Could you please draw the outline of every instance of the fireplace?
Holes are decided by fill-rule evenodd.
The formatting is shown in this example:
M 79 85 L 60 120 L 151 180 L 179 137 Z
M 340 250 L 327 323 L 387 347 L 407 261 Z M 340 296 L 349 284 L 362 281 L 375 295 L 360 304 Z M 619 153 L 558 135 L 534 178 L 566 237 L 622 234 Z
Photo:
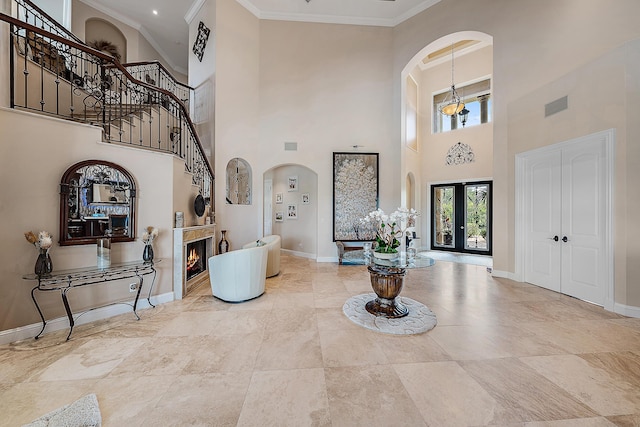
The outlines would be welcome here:
M 174 298 L 181 299 L 192 289 L 208 280 L 209 275 L 207 269 L 208 258 L 215 255 L 214 247 L 215 231 L 215 224 L 180 228 L 174 228 L 174 258 L 173 262 L 174 268 Z
M 186 273 L 186 278 L 187 282 L 207 269 L 207 262 L 203 262 L 206 260 L 206 239 L 187 243 L 186 250 L 187 256 L 185 261 Z

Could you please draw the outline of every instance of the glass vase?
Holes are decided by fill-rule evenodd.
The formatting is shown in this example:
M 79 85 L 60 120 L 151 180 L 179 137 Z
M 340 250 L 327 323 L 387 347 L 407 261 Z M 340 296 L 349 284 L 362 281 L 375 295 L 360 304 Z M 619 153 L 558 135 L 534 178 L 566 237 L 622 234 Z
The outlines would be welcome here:
M 39 249 L 39 254 L 35 266 L 34 271 L 36 275 L 41 276 L 45 276 L 51 273 L 53 269 L 52 261 L 47 249 Z
M 146 262 L 152 262 L 154 257 L 154 253 L 153 248 L 151 244 L 145 244 L 143 252 L 143 260 Z

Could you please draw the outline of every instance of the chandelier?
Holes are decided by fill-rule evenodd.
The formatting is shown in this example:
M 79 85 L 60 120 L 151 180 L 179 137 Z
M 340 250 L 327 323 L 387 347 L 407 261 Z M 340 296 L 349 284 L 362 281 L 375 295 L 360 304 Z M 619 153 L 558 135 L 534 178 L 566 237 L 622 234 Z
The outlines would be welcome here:
M 454 45 L 452 42 L 451 49 L 451 71 L 452 79 L 451 89 L 443 101 L 439 110 L 443 115 L 449 116 L 453 116 L 461 112 L 465 108 L 465 104 L 462 101 L 456 90 L 454 80 Z

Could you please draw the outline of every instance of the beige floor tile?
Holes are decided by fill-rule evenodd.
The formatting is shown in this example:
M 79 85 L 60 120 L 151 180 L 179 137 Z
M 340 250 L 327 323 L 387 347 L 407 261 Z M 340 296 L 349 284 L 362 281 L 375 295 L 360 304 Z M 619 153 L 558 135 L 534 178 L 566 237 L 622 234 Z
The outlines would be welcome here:
M 429 332 L 429 337 L 435 341 L 453 360 L 468 360 L 487 359 L 511 357 L 511 353 L 499 343 L 485 338 L 485 333 L 490 330 L 490 327 L 476 326 L 438 326 Z
M 178 376 L 167 375 L 139 376 L 128 375 L 130 376 L 109 377 L 97 381 L 92 390 L 97 396 L 104 426 L 123 426 L 132 427 L 142 425 L 146 416 L 154 412 L 154 407 L 178 378 Z
M 325 367 L 332 367 L 385 364 L 391 363 L 382 349 L 380 343 L 377 339 L 377 333 L 362 328 L 330 331 L 324 330 L 319 331 L 322 350 L 322 354 Z
M 319 335 L 316 329 L 307 331 L 289 332 L 285 332 L 266 334 L 261 346 L 255 366 L 255 370 L 278 370 L 312 368 L 319 368 L 323 367 L 322 349 L 321 350 Z
M 493 419 L 497 403 L 495 399 L 488 393 L 466 372 L 456 362 L 437 362 L 401 365 L 394 365 L 394 369 L 429 426 L 463 427 L 489 424 Z
M 640 412 L 640 355 L 628 352 L 626 353 L 611 353 L 575 355 L 523 358 L 523 362 L 554 383 L 560 386 L 575 398 L 591 408 L 599 415 L 622 415 Z
M 174 316 L 172 320 L 168 321 L 167 325 L 155 335 L 159 337 L 205 335 L 210 335 L 216 329 L 219 322 L 226 318 L 227 314 L 223 311 L 200 312 L 198 311 L 193 312 L 189 311 L 185 311 Z
M 251 372 L 254 368 L 256 359 L 264 337 L 262 333 L 214 336 L 203 337 L 197 342 L 185 347 L 189 362 L 185 367 L 182 373 L 189 374 L 235 372 Z
M 302 369 L 298 370 L 254 372 L 241 413 L 237 426 L 290 426 L 294 427 L 311 426 L 332 426 L 329 409 L 323 369 Z
M 78 380 L 100 378 L 107 376 L 126 358 L 147 343 L 148 338 L 127 338 L 123 339 L 107 338 L 105 339 L 95 339 L 87 342 L 51 364 L 34 379 L 38 381 L 57 381 Z
M 525 423 L 525 427 L 615 427 L 615 424 L 602 417 L 596 418 L 588 418 L 552 421 L 542 422 L 533 422 Z
M 256 300 L 232 305 L 211 297 L 210 286 L 201 286 L 182 299 L 140 311 L 140 322 L 130 313 L 76 327 L 70 341 L 66 341 L 67 330 L 46 332 L 42 338 L 0 346 L 0 425 L 20 425 L 90 393 L 96 393 L 106 426 L 263 425 L 427 425 L 448 427 L 452 425 L 507 427 L 640 426 L 640 319 L 625 318 L 592 305 L 532 285 L 491 277 L 483 267 L 441 262 L 429 268 L 408 271 L 402 295 L 424 303 L 436 313 L 439 325 L 427 333 L 409 336 L 387 335 L 368 330 L 350 321 L 342 312 L 343 303 L 354 294 L 371 292 L 367 269 L 361 266 L 345 266 L 282 255 L 280 275 L 266 280 L 266 293 Z
M 332 426 L 427 426 L 415 403 L 411 398 L 392 366 L 388 365 L 381 366 L 346 367 L 340 368 L 327 368 L 325 373 L 329 403 L 331 411 Z
M 501 423 L 562 420 L 560 419 L 589 418 L 599 416 L 597 414 L 560 387 L 517 359 L 495 359 L 493 360 L 471 361 L 459 362 L 464 370 L 480 384 L 496 401 L 498 406 L 494 415 L 495 422 Z
M 170 386 L 154 407 L 144 417 L 141 426 L 228 426 L 236 425 L 240 415 L 251 377 L 250 373 L 242 372 L 240 373 L 232 373 L 185 375 L 179 376 Z
M 287 332 L 298 332 L 317 331 L 317 319 L 315 309 L 311 308 L 302 308 L 288 307 L 290 308 L 276 309 L 271 311 L 265 320 L 265 331 L 268 335 L 270 333 Z

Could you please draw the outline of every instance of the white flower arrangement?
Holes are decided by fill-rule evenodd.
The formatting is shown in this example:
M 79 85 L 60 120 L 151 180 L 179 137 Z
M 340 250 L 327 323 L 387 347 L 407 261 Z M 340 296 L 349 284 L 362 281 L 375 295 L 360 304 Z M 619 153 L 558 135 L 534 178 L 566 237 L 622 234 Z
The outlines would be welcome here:
M 400 240 L 415 229 L 415 219 L 420 215 L 415 209 L 399 208 L 387 216 L 381 208 L 371 212 L 365 217 L 361 219 L 361 222 L 368 224 L 372 223 L 377 227 L 376 238 L 377 247 L 374 251 L 382 253 L 397 253 L 397 248 L 400 244 Z
M 156 237 L 158 236 L 158 232 L 157 228 L 151 226 L 147 226 L 146 230 L 142 235 L 142 241 L 147 245 L 151 244 Z
M 37 248 L 41 250 L 46 250 L 50 249 L 53 243 L 52 237 L 50 233 L 46 231 L 40 231 L 37 236 L 33 232 L 29 231 L 24 233 L 24 235 L 27 241 L 32 244 Z

